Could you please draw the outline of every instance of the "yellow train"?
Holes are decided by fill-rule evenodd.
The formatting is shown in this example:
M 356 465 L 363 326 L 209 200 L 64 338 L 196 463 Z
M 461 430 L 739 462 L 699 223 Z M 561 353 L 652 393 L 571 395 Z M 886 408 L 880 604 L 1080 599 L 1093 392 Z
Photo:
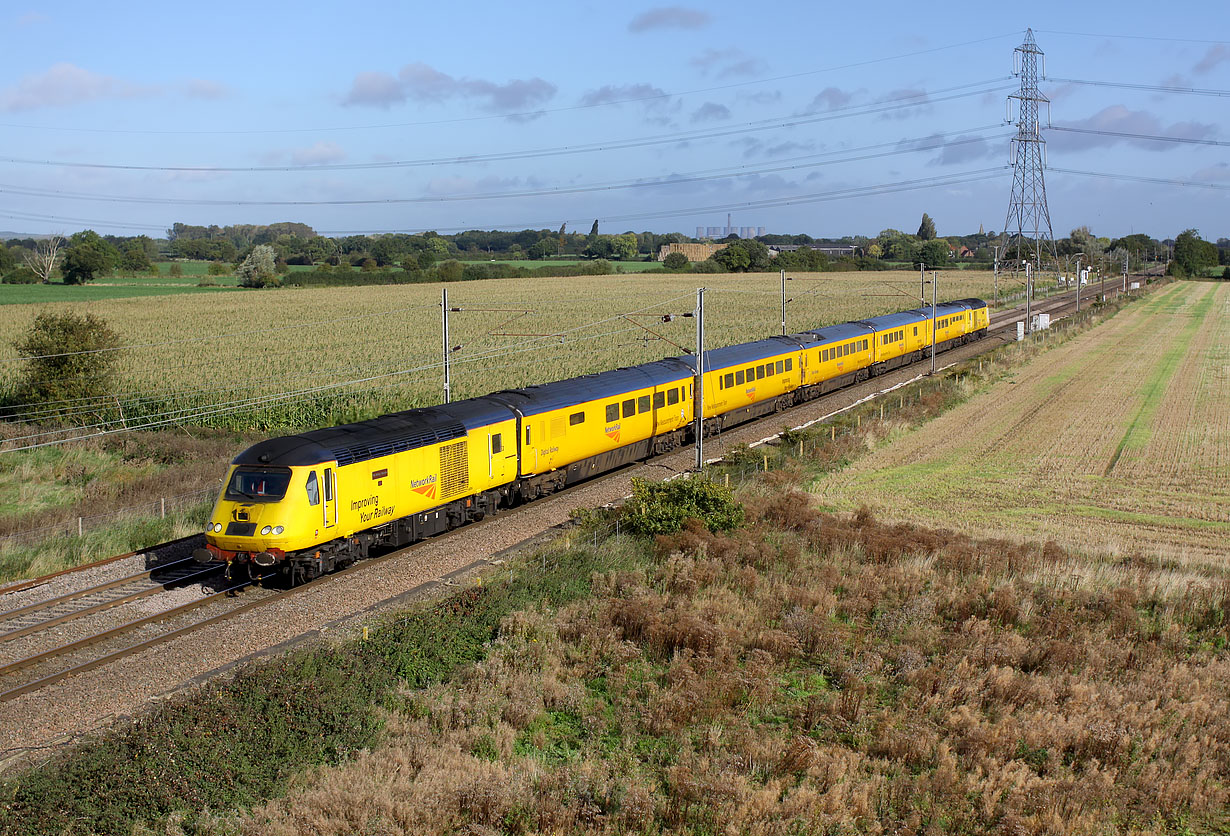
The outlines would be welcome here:
M 262 441 L 235 457 L 206 526 L 206 547 L 196 551 L 197 560 L 244 567 L 252 576 L 278 572 L 299 583 L 364 557 L 372 548 L 401 546 L 566 487 L 597 474 L 694 441 L 696 357 L 684 356 L 427 408 L 407 410 L 366 421 Z M 705 435 L 794 405 L 921 358 L 931 348 L 933 332 L 937 352 L 985 336 L 989 320 L 986 303 L 976 298 L 939 304 L 933 321 L 929 307 L 706 351 L 704 359 L 703 411 Z

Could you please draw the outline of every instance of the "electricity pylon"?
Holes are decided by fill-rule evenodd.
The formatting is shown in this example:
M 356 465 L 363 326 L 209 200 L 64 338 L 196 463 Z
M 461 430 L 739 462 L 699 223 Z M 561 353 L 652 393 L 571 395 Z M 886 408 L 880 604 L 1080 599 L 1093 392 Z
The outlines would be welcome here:
M 1039 121 L 1040 105 L 1047 104 L 1049 126 L 1049 100 L 1038 90 L 1039 58 L 1044 55 L 1035 42 L 1032 31 L 1028 28 L 1023 44 L 1014 50 L 1014 74 L 1021 78 L 1020 90 L 1008 97 L 1017 100 L 1017 133 L 1012 142 L 1014 160 L 1013 183 L 1004 232 L 1007 237 L 1005 254 L 1015 251 L 1016 262 L 1032 261 L 1036 269 L 1040 267 L 1044 248 L 1057 263 L 1057 256 L 1047 202 L 1044 177 L 1045 159 L 1045 140 L 1042 136 Z

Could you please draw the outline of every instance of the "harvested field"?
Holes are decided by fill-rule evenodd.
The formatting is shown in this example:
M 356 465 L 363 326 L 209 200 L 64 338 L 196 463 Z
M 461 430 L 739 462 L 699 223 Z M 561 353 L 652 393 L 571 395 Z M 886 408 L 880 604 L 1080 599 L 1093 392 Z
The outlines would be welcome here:
M 1224 561 L 1230 528 L 1230 331 L 1230 285 L 1180 282 L 1119 313 L 1104 324 L 1045 353 L 963 405 L 842 471 L 825 476 L 812 488 L 823 504 L 847 510 L 865 505 L 885 517 L 1022 540 L 1056 542 L 1078 550 L 1176 561 L 1174 583 L 1184 583 L 1183 562 Z

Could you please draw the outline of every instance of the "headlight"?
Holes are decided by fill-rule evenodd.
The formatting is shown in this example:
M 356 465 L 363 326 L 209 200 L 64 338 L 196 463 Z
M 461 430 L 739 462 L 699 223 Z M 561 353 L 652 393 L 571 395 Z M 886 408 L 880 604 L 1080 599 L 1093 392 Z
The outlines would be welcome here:
M 213 528 L 214 533 L 220 533 L 222 530 L 222 523 L 214 523 Z
M 266 524 L 260 531 L 260 535 L 268 535 L 272 532 L 272 527 Z
M 284 531 L 284 527 L 280 525 L 273 528 L 273 535 L 281 535 Z

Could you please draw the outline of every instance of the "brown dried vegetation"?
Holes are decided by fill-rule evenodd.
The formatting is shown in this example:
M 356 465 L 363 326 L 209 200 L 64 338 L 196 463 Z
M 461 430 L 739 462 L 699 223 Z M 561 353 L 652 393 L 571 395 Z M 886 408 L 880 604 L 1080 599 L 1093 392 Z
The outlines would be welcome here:
M 868 512 L 842 518 L 812 511 L 804 494 L 786 489 L 749 501 L 747 527 L 721 535 L 697 525 L 655 542 L 656 559 L 647 570 L 594 577 L 595 596 L 552 615 L 524 612 L 507 619 L 489 657 L 446 685 L 405 695 L 405 706 L 391 715 L 388 744 L 344 767 L 322 774 L 233 826 L 249 834 L 438 833 L 994 833 L 1017 834 L 1171 833 L 1224 824 L 1230 749 L 1225 581 L 1211 581 L 1174 593 L 1142 564 L 1131 583 L 1098 590 L 1070 581 L 1078 560 L 1055 546 L 1024 545 L 875 521 Z

